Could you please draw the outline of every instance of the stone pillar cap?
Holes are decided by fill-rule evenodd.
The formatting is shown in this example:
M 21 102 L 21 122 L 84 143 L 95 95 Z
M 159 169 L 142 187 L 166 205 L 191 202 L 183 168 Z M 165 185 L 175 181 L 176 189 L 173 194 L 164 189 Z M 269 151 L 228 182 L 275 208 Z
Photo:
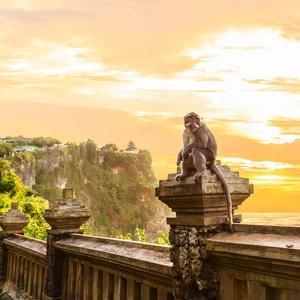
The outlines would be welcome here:
M 171 208 L 173 212 L 176 212 L 176 217 L 167 219 L 168 224 L 173 225 L 193 225 L 204 226 L 220 224 L 227 224 L 227 207 L 226 196 L 220 180 L 217 177 L 212 171 L 208 170 L 201 176 L 199 184 L 195 182 L 193 177 L 188 177 L 181 181 L 175 181 L 176 174 L 170 174 L 167 180 L 161 180 L 156 190 L 156 196 Z M 253 193 L 253 185 L 249 183 L 249 179 L 239 177 L 239 173 L 231 171 L 229 167 L 221 164 L 219 160 L 216 164 L 226 180 L 231 194 L 233 213 L 241 203 Z M 241 216 L 233 215 L 236 222 L 241 220 Z
M 80 203 L 80 201 L 73 197 L 73 189 L 69 188 L 67 189 L 63 189 L 62 194 L 62 198 L 57 200 L 51 208 L 45 210 L 44 217 L 46 221 L 50 224 L 51 228 L 50 233 L 59 233 L 70 232 L 74 233 L 77 232 L 81 232 L 80 226 L 90 218 L 91 214 L 89 209 L 84 205 Z
M 4 233 L 9 234 L 16 234 L 14 233 L 22 234 L 23 232 L 24 227 L 29 223 L 29 218 L 22 212 L 18 210 L 19 203 L 17 202 L 12 202 L 11 205 L 11 209 L 7 212 L 0 216 L 0 225 L 2 228 Z

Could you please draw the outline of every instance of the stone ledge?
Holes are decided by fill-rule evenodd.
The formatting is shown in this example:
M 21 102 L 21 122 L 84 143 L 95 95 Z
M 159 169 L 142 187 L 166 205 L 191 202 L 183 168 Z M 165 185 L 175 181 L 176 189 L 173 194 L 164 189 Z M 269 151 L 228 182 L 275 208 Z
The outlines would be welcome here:
M 281 260 L 296 263 L 300 265 L 300 237 L 292 235 L 288 235 L 255 233 L 238 232 L 232 233 L 222 232 L 215 235 L 207 240 L 207 250 L 214 253 L 220 253 L 223 255 L 227 254 L 249 256 L 254 257 L 258 257 L 266 259 Z
M 228 222 L 227 216 L 207 216 L 203 215 L 191 216 L 179 216 L 177 213 L 177 217 L 168 217 L 167 220 L 167 224 L 172 225 L 179 225 L 200 226 L 205 226 L 214 225 L 227 224 Z M 234 226 L 236 226 L 236 222 L 239 223 L 242 219 L 242 215 L 240 214 L 236 214 L 238 215 L 233 215 L 233 218 Z M 224 215 L 228 212 L 224 211 Z
M 251 224 L 241 223 L 243 224 L 235 224 L 235 229 L 237 232 L 254 233 L 275 234 L 286 235 L 291 236 L 296 235 L 300 236 L 300 226 L 292 226 L 272 225 Z
M 40 258 L 43 262 L 45 262 L 46 252 L 46 242 L 32 238 L 25 237 L 20 235 L 16 235 L 7 238 L 4 240 L 4 244 L 5 244 L 7 248 L 20 252 L 22 255 L 25 254 L 28 256 L 32 257 L 36 257 Z
M 161 245 L 150 243 L 140 242 L 115 238 L 103 237 L 87 235 L 73 234 L 70 236 L 75 239 L 94 242 L 111 244 L 129 247 L 145 249 L 160 252 L 164 252 L 169 253 L 170 246 L 165 245 Z
M 141 245 L 134 245 L 135 242 L 122 241 L 111 239 L 105 239 L 94 237 L 81 237 L 74 234 L 72 237 L 60 241 L 55 244 L 55 248 L 65 252 L 85 257 L 87 259 L 94 259 L 103 261 L 107 264 L 108 263 L 119 265 L 120 267 L 133 268 L 141 270 L 144 272 L 155 274 L 161 274 L 165 276 L 171 276 L 171 270 L 172 264 L 169 257 L 169 247 L 165 247 L 157 246 L 157 249 L 153 250 L 153 245 L 145 245 L 145 247 L 141 247 Z M 163 251 L 158 251 L 160 247 Z

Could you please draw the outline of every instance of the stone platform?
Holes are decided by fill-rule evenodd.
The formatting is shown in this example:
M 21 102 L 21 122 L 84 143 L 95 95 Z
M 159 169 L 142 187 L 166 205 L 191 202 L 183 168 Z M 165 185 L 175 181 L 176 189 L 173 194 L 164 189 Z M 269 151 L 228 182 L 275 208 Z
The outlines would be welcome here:
M 176 212 L 176 217 L 167 219 L 168 224 L 173 225 L 192 225 L 203 226 L 227 223 L 227 207 L 226 196 L 220 181 L 215 174 L 208 170 L 201 178 L 199 183 L 196 184 L 193 177 L 188 177 L 180 181 L 175 180 L 176 174 L 169 174 L 167 180 L 160 180 L 158 189 L 156 187 L 156 196 L 171 208 L 173 212 Z M 241 203 L 253 193 L 253 185 L 249 183 L 249 179 L 239 177 L 239 172 L 230 171 L 230 167 L 222 165 L 218 160 L 217 165 L 225 178 L 228 184 L 232 200 L 232 211 L 236 210 Z M 242 221 L 240 215 L 233 215 L 234 222 Z

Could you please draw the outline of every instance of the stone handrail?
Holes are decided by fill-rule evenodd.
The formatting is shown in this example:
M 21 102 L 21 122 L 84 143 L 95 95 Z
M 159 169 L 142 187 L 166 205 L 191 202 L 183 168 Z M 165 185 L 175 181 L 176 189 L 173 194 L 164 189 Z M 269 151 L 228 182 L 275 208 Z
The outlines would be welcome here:
M 172 264 L 169 257 L 169 247 L 108 238 L 103 238 L 88 236 L 83 236 L 79 234 L 72 234 L 69 238 L 59 241 L 54 246 L 63 253 L 63 263 L 65 271 L 63 275 L 63 288 L 62 299 L 74 299 L 75 295 L 81 299 L 157 299 L 164 300 L 173 299 L 172 292 L 172 275 L 171 270 Z
M 209 256 L 218 264 L 220 271 L 220 278 L 221 290 L 220 299 L 244 299 L 255 300 L 259 299 L 266 300 L 281 299 L 279 300 L 300 299 L 300 227 L 290 227 L 246 224 L 237 224 L 235 227 L 236 232 L 232 234 L 225 232 L 218 233 L 207 239 L 206 246 Z
M 47 267 L 45 259 L 46 257 L 46 243 L 42 241 L 18 235 L 6 237 L 3 243 L 6 250 L 7 260 L 7 267 L 6 280 L 4 286 L 4 290 L 9 293 L 10 297 L 13 299 L 41 299 L 44 285 Z

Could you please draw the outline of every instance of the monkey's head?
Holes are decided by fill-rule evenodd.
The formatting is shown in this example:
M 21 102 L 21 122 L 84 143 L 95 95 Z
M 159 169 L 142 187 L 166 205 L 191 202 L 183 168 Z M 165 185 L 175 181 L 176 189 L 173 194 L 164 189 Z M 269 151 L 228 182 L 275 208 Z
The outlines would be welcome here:
M 189 131 L 191 133 L 195 133 L 199 129 L 201 121 L 201 117 L 196 113 L 192 112 L 184 116 L 184 125 L 187 131 Z

